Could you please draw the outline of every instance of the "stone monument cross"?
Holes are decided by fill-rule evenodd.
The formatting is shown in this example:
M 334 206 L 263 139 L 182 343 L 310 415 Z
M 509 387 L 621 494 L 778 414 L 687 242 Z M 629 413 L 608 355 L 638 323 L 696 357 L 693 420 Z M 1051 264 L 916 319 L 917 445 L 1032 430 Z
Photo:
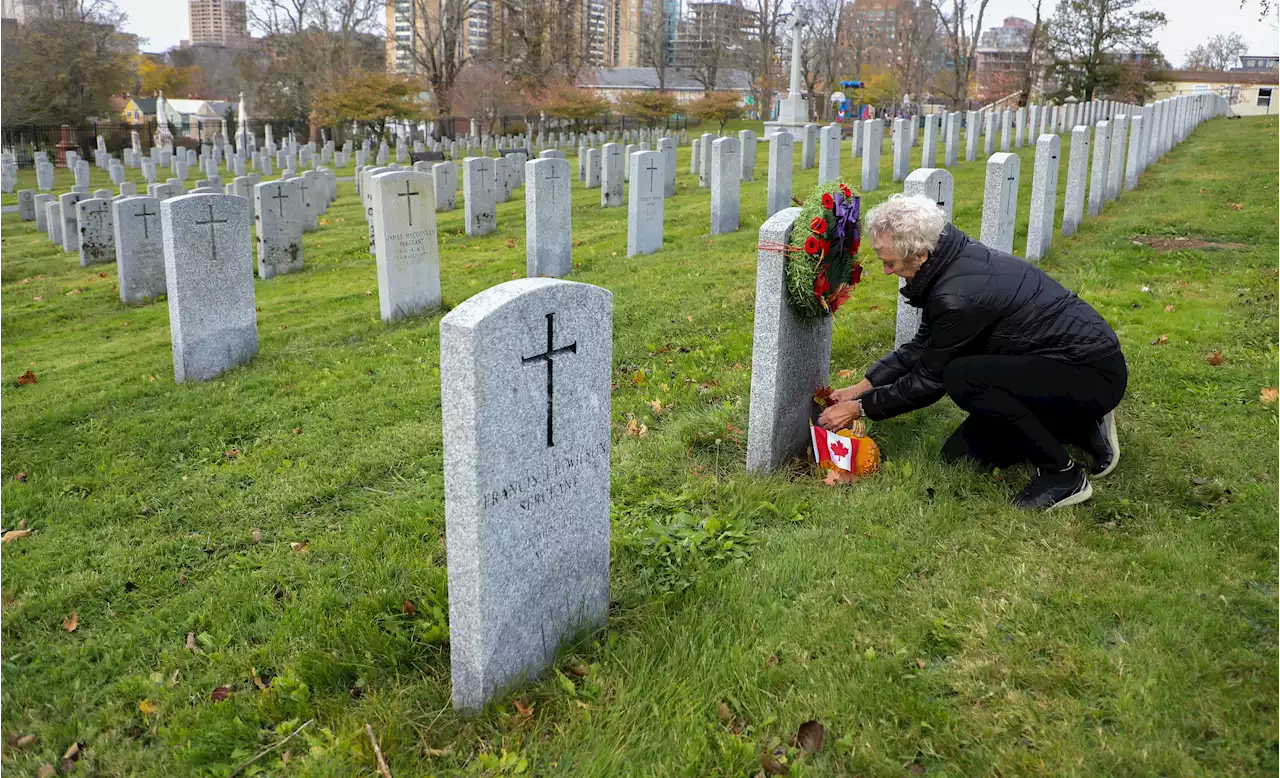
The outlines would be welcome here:
M 408 197 L 407 203 L 408 221 L 408 226 L 412 227 L 412 197 L 416 196 L 420 196 L 420 192 L 411 191 L 411 187 L 409 181 L 405 180 L 405 192 L 396 194 L 399 197 Z
M 207 206 L 209 210 L 209 221 L 194 221 L 197 226 L 210 225 L 210 244 L 213 262 L 217 262 L 216 247 L 216 243 L 214 229 L 214 224 L 223 224 L 228 223 L 228 219 L 217 220 L 213 218 L 213 206 L 210 202 Z
M 142 219 L 144 227 L 144 238 L 149 239 L 149 230 L 147 221 L 147 217 L 159 215 L 155 212 L 148 212 L 146 203 L 144 204 L 139 212 L 135 214 L 136 217 L 140 217 Z

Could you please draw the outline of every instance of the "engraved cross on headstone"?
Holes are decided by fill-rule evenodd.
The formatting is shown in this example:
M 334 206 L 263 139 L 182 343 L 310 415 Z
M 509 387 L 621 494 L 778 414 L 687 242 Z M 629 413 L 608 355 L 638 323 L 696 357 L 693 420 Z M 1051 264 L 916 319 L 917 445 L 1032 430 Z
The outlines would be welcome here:
M 103 217 L 108 212 L 108 205 L 104 202 L 100 202 L 98 208 L 88 212 L 91 217 L 96 217 L 97 223 L 97 227 L 101 230 Z
M 552 172 L 545 176 L 545 180 L 552 181 L 560 180 L 559 176 L 553 174 L 557 171 L 557 166 L 551 165 Z M 551 185 L 551 199 L 554 204 L 556 200 L 556 185 Z
M 1017 202 L 1016 197 L 1011 196 L 1011 189 L 1007 189 L 1005 193 L 1008 205 L 1008 210 L 1011 214 L 1016 208 Z M 1012 182 L 1016 181 L 1018 177 L 1010 175 L 1007 179 L 1007 181 Z
M 547 401 L 546 421 L 547 447 L 554 447 L 553 420 L 554 405 L 553 400 L 554 368 L 554 358 L 567 353 L 577 353 L 577 341 L 558 349 L 554 348 L 554 313 L 547 313 L 546 318 L 546 330 L 547 344 L 545 352 L 521 359 L 524 365 L 539 362 L 546 362 L 546 379 Z
M 657 168 L 655 162 L 651 157 L 650 162 L 650 166 L 645 169 L 650 173 L 650 182 L 649 189 L 651 193 L 654 189 L 653 176 Z
M 134 215 L 142 219 L 144 227 L 144 238 L 149 240 L 149 229 L 147 221 L 147 217 L 159 215 L 154 212 L 148 212 L 146 204 L 144 204 L 139 212 Z
M 276 194 L 271 197 L 276 200 L 278 204 L 278 214 L 279 218 L 283 218 L 283 200 L 289 198 L 283 191 L 283 185 L 278 185 L 277 187 Z
M 408 225 L 412 227 L 412 197 L 416 196 L 420 196 L 421 192 L 411 191 L 410 181 L 405 180 L 405 192 L 396 194 L 399 197 L 405 197 L 409 198 L 407 202 L 408 220 Z
M 228 223 L 228 219 L 218 220 L 213 218 L 213 207 L 210 202 L 207 206 L 209 210 L 209 221 L 194 221 L 197 226 L 210 225 L 210 244 L 213 261 L 217 262 L 216 249 L 216 244 L 214 228 L 214 224 L 223 224 Z

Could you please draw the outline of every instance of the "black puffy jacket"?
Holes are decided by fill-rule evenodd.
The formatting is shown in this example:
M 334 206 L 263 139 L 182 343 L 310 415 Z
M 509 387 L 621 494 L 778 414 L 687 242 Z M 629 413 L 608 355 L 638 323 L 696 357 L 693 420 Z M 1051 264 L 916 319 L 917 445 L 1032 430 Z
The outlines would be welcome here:
M 1087 363 L 1107 357 L 1121 350 L 1117 334 L 1096 310 L 1031 263 L 976 242 L 953 225 L 947 224 L 934 251 L 902 291 L 910 305 L 923 309 L 921 325 L 916 337 L 876 363 L 866 374 L 874 388 L 862 396 L 864 413 L 872 420 L 895 416 L 934 403 L 944 395 L 943 372 L 950 360 L 975 355 L 1038 355 L 1073 363 Z

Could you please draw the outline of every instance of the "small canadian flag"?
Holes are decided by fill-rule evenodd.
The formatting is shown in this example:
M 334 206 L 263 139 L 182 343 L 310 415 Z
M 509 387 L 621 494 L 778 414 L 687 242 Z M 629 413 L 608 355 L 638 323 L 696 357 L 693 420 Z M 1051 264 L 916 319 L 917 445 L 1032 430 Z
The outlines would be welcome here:
M 848 472 L 853 472 L 853 464 L 858 444 L 855 439 L 832 433 L 819 426 L 811 425 L 811 433 L 816 460 L 819 464 L 828 463 L 835 468 Z

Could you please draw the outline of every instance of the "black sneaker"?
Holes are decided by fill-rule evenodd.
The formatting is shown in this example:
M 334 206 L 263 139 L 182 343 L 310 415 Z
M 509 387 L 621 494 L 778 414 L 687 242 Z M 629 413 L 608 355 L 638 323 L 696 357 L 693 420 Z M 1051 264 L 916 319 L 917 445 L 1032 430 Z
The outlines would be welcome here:
M 1032 510 L 1048 509 L 1081 503 L 1092 497 L 1092 487 L 1081 466 L 1073 462 L 1068 470 L 1060 472 L 1046 472 L 1037 468 L 1036 474 L 1025 488 L 1012 501 L 1016 507 Z
M 1084 447 L 1093 460 L 1088 472 L 1095 478 L 1101 478 L 1110 474 L 1118 464 L 1120 453 L 1115 421 L 1114 412 L 1109 412 L 1090 428 Z

